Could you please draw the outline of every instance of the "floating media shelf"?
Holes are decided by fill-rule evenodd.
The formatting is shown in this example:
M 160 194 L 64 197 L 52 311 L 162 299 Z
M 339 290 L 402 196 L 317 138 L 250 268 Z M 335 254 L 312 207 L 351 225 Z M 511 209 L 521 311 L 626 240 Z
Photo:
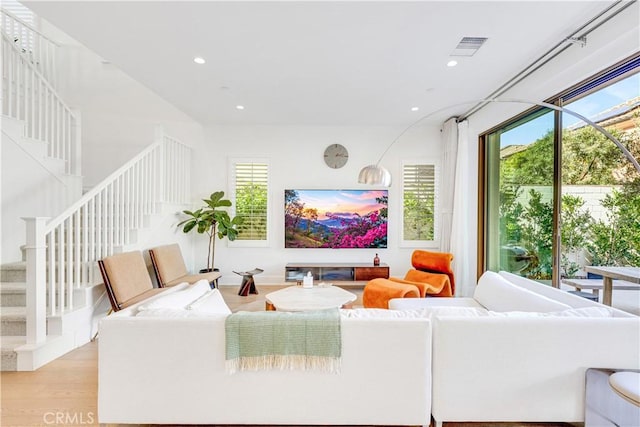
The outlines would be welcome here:
M 285 280 L 288 282 L 302 281 L 309 271 L 313 275 L 315 283 L 320 282 L 341 282 L 340 285 L 346 285 L 342 282 L 357 282 L 368 281 L 377 278 L 389 278 L 389 266 L 383 263 L 376 267 L 369 263 L 288 263 L 285 267 Z

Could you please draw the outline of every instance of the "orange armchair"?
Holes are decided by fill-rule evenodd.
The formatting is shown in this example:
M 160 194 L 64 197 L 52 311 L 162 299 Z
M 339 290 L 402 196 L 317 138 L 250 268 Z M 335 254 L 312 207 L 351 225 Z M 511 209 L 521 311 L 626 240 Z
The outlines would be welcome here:
M 395 278 L 391 277 L 390 280 L 400 283 L 410 284 L 416 286 L 420 293 L 420 297 L 430 296 L 445 297 L 450 297 L 454 295 L 455 289 L 455 283 L 454 274 L 450 264 L 453 259 L 453 255 L 449 253 L 437 252 L 433 252 L 422 250 L 415 250 L 412 255 L 412 265 L 414 269 L 408 271 L 403 279 Z

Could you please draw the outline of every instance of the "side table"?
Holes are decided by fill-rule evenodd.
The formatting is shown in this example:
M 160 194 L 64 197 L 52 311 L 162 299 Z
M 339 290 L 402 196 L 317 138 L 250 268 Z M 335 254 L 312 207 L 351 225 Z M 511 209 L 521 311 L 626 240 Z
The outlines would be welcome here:
M 240 289 L 238 295 L 243 296 L 247 296 L 250 294 L 258 294 L 253 276 L 253 275 L 258 274 L 263 272 L 265 270 L 258 268 L 256 268 L 250 271 L 242 272 L 232 271 L 236 274 L 243 276 Z

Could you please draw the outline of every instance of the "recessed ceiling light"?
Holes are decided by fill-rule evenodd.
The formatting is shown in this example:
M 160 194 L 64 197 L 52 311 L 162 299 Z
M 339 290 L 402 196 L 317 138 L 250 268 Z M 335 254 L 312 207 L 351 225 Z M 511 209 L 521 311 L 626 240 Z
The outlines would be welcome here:
M 451 61 L 447 62 L 447 66 L 449 67 L 453 67 L 457 65 L 459 63 L 455 60 L 449 60 Z
M 240 110 L 244 110 L 245 107 L 242 105 L 236 105 L 236 109 Z
M 199 64 L 204 64 L 206 62 L 204 58 L 200 57 L 196 57 L 192 60 L 196 63 Z
M 413 107 L 412 106 L 411 111 L 415 111 L 414 112 L 419 110 L 419 107 Z

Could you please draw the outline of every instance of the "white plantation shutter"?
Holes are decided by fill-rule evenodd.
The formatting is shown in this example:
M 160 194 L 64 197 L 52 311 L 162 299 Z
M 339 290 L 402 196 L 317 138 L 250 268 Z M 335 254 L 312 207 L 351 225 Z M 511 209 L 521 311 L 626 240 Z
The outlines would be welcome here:
M 242 223 L 239 227 L 238 241 L 266 241 L 268 233 L 268 182 L 269 166 L 267 161 L 238 161 L 233 161 L 233 186 L 235 215 L 242 218 Z
M 403 176 L 402 180 L 403 190 L 403 214 L 402 241 L 407 246 L 421 246 L 435 241 L 437 217 L 436 213 L 437 205 L 437 166 L 433 163 L 404 163 L 403 168 Z

